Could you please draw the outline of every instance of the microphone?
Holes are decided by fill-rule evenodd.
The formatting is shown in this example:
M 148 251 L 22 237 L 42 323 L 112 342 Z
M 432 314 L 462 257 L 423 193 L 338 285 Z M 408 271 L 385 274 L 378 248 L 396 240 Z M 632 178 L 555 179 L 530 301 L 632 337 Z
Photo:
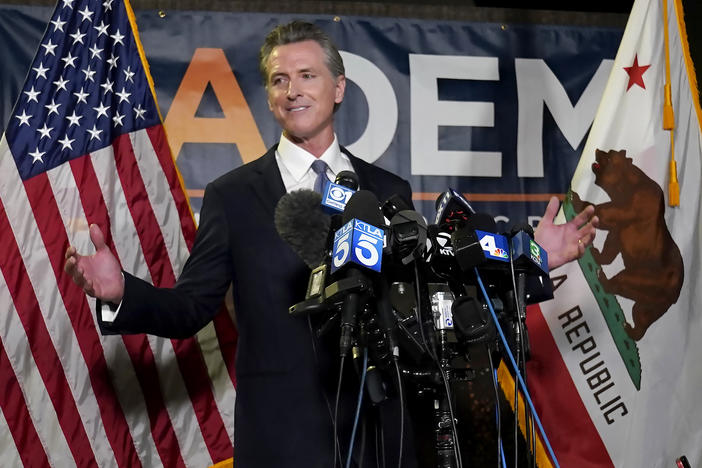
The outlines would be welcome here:
M 506 237 L 495 233 L 496 225 L 492 216 L 484 213 L 475 213 L 462 227 L 458 227 L 451 235 L 456 260 L 462 271 L 468 271 L 477 266 L 486 264 L 500 267 L 509 262 L 509 249 L 508 242 Z M 497 261 L 497 263 L 489 261 Z
M 320 208 L 321 197 L 316 191 L 301 189 L 283 195 L 277 203 L 274 213 L 274 224 L 279 235 L 305 263 L 312 269 L 320 265 L 325 258 L 328 244 L 327 240 L 331 221 L 330 216 L 324 213 Z
M 511 252 L 515 269 L 518 274 L 518 288 L 524 292 L 522 296 L 526 305 L 536 303 L 553 298 L 553 285 L 549 278 L 548 259 L 547 253 L 533 238 L 533 228 L 528 224 L 522 224 L 513 226 L 511 233 Z
M 402 211 L 407 210 L 411 210 L 412 208 L 408 202 L 403 198 L 397 194 L 393 194 L 383 203 L 382 208 L 383 215 L 389 220 L 390 220 L 397 214 Z
M 435 204 L 436 208 L 436 213 L 434 223 L 440 226 L 445 225 L 449 226 L 448 230 L 452 232 L 454 224 L 461 224 L 468 220 L 476 212 L 461 193 L 451 188 L 446 191 L 442 193 L 437 199 Z
M 381 267 L 384 232 L 379 226 L 384 226 L 383 220 L 378 199 L 372 192 L 360 190 L 351 197 L 343 214 L 344 225 L 335 233 L 332 254 L 332 274 L 341 275 L 336 271 L 344 271 L 342 279 L 327 287 L 327 297 L 345 292 L 341 310 L 340 356 L 345 356 L 352 345 L 352 336 L 357 324 L 359 312 L 365 300 L 365 293 L 372 289 L 364 271 L 366 269 L 379 272 Z M 350 284 L 348 288 L 343 284 Z
M 321 205 L 325 212 L 332 214 L 342 213 L 350 199 L 359 186 L 358 176 L 353 171 L 342 171 L 337 174 L 334 182 L 327 182 L 322 193 Z
M 406 265 L 410 263 L 414 260 L 421 257 L 426 247 L 427 235 L 427 224 L 422 215 L 413 210 L 404 209 L 398 212 L 392 216 L 389 229 L 390 233 L 389 240 L 390 250 L 395 258 L 399 258 L 402 264 Z
M 513 261 L 516 268 L 531 274 L 542 276 L 548 276 L 548 258 L 547 253 L 534 239 L 534 231 L 530 224 L 514 225 L 511 231 L 511 238 Z
M 379 272 L 381 267 L 382 259 L 382 251 L 384 240 L 384 230 L 378 226 L 385 226 L 377 197 L 370 191 L 362 190 L 354 193 L 346 207 L 343 214 L 342 227 L 335 233 L 334 240 L 331 273 L 335 272 L 351 262 L 363 267 Z
M 332 219 L 329 215 L 325 214 L 320 207 L 321 197 L 316 191 L 301 189 L 283 195 L 277 204 L 274 213 L 274 224 L 279 235 L 305 263 L 312 271 L 309 277 L 305 300 L 289 307 L 289 313 L 294 316 L 318 312 L 326 310 L 324 291 L 326 283 L 328 269 L 327 260 L 329 253 L 329 238 Z

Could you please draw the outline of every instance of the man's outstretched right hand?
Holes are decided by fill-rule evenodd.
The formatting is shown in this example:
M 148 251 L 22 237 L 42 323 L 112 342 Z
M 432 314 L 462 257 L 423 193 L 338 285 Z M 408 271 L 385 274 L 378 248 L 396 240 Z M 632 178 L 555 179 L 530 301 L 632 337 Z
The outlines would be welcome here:
M 73 246 L 69 246 L 65 255 L 64 271 L 70 275 L 75 283 L 89 295 L 103 301 L 117 304 L 121 302 L 124 292 L 124 277 L 122 273 L 120 264 L 105 243 L 103 233 L 97 225 L 93 224 L 90 228 L 90 238 L 96 250 L 95 254 L 87 256 L 80 255 Z

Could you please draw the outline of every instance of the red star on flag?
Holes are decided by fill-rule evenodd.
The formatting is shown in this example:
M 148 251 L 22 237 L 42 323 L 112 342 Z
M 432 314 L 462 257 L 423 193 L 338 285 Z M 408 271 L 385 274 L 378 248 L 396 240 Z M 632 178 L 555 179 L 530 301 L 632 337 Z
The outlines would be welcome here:
M 636 53 L 632 67 L 623 67 L 629 76 L 629 80 L 627 88 L 627 91 L 635 84 L 645 89 L 645 85 L 643 79 L 643 74 L 651 65 L 638 65 L 638 58 Z

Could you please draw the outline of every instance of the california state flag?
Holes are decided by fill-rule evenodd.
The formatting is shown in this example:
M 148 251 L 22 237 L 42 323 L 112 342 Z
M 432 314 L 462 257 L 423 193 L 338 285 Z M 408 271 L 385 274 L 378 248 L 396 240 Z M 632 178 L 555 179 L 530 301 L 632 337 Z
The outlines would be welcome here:
M 689 56 L 682 6 L 677 0 L 636 0 L 600 105 L 561 213 L 561 221 L 571 218 L 587 204 L 595 205 L 601 223 L 594 244 L 582 258 L 550 273 L 555 285 L 555 299 L 530 310 L 528 321 L 533 355 L 528 367 L 530 389 L 560 466 L 581 468 L 613 466 L 623 468 L 676 467 L 676 459 L 685 454 L 692 467 L 702 467 L 702 232 L 700 221 L 701 140 L 700 125 L 702 119 L 693 67 Z M 668 100 L 674 112 L 674 130 L 671 120 L 664 125 L 664 106 Z M 670 99 L 666 100 L 666 83 L 670 83 Z M 675 188 L 679 180 L 679 207 Z

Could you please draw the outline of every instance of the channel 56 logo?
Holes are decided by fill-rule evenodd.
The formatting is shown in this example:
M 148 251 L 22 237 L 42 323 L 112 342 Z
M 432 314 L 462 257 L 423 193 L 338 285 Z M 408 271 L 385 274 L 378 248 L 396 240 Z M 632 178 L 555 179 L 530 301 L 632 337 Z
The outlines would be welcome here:
M 355 191 L 349 188 L 330 182 L 326 184 L 326 185 L 322 195 L 322 206 L 333 213 L 336 212 L 343 212 L 347 203 Z
M 376 227 L 357 219 L 352 219 L 338 230 L 335 234 L 333 248 L 333 253 L 331 271 L 333 273 L 348 263 L 352 262 L 369 269 L 379 272 L 381 269 L 382 253 L 384 234 L 383 229 Z

